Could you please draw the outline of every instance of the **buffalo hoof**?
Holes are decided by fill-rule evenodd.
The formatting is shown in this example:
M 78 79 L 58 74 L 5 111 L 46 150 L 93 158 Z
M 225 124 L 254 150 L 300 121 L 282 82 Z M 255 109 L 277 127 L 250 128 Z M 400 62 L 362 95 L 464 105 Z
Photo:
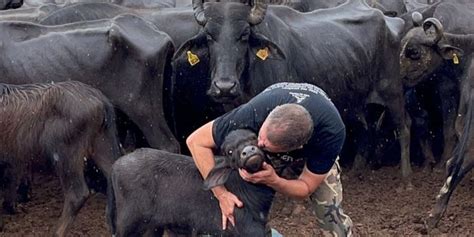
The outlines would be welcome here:
M 425 220 L 424 225 L 428 233 L 435 228 L 436 228 L 437 225 L 439 221 L 439 218 L 437 217 L 435 217 L 431 215 Z

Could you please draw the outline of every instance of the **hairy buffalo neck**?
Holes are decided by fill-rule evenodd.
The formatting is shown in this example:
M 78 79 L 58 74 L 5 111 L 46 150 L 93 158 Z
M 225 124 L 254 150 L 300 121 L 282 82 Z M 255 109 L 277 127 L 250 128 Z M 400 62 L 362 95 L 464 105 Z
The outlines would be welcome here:
M 247 182 L 242 179 L 237 171 L 233 171 L 229 178 L 225 186 L 233 193 L 238 197 L 239 197 L 244 204 L 244 209 L 235 209 L 237 220 L 241 219 L 249 217 L 244 213 L 250 213 L 254 221 L 262 223 L 266 223 L 268 214 L 274 197 L 275 191 L 269 187 L 264 185 L 257 185 Z

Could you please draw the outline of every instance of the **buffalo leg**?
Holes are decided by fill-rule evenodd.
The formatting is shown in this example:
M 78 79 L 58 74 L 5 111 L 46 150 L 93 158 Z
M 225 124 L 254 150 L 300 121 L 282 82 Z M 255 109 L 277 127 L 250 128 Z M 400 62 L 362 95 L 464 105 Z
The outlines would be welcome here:
M 17 169 L 13 170 L 13 168 L 12 167 L 8 165 L 5 169 L 4 186 L 5 184 L 4 198 L 2 206 L 4 211 L 9 214 L 13 214 L 16 213 L 17 195 L 17 188 L 19 185 L 19 177 L 21 174 L 21 172 L 14 172 L 19 170 Z
M 134 214 L 136 210 L 133 209 L 135 208 L 121 208 L 120 205 L 117 205 L 117 209 L 116 236 L 118 237 L 141 236 L 140 231 L 138 230 L 142 229 L 142 224 L 143 220 L 141 220 L 135 215 Z
M 90 194 L 90 192 L 86 183 L 84 175 L 84 156 L 82 152 L 75 151 L 68 154 L 74 154 L 76 155 L 65 156 L 55 155 L 54 159 L 58 161 L 56 167 L 58 176 L 59 176 L 64 195 L 65 195 L 63 208 L 61 216 L 54 234 L 56 236 L 65 236 L 69 226 L 74 220 L 78 212 L 84 204 Z
M 449 200 L 455 189 L 457 185 L 461 182 L 463 178 L 474 166 L 474 160 L 470 160 L 470 161 L 467 165 L 463 165 L 458 172 L 454 171 L 453 174 L 448 177 L 444 185 L 441 189 L 436 199 L 436 203 L 433 209 L 431 210 L 427 221 L 426 220 L 427 228 L 430 229 L 435 228 L 445 211 L 446 211 Z
M 458 115 L 458 111 L 460 98 L 456 95 L 461 93 L 457 85 L 453 83 L 445 84 L 447 83 L 438 83 L 443 84 L 438 86 L 439 95 L 442 99 L 441 107 L 442 111 L 443 123 L 443 129 L 444 143 L 442 156 L 439 165 L 443 166 L 448 159 L 453 155 L 454 148 L 458 140 L 455 127 L 456 121 Z
M 395 105 L 399 103 L 394 103 L 389 106 L 389 110 L 394 120 L 395 125 L 397 129 L 397 137 L 400 143 L 401 159 L 401 171 L 403 180 L 408 186 L 406 187 L 411 188 L 411 183 L 410 176 L 412 172 L 410 161 L 410 133 L 411 119 L 408 117 L 403 108 L 403 102 L 398 106 Z
M 107 179 L 110 178 L 112 166 L 115 160 L 119 158 L 121 154 L 117 139 L 114 131 L 107 132 L 95 138 L 94 153 L 91 157 Z M 110 132 L 112 134 L 106 134 Z
M 129 101 L 116 101 L 119 107 L 139 128 L 143 133 L 151 147 L 166 150 L 172 152 L 179 152 L 179 145 L 171 130 L 166 122 L 162 106 L 161 101 L 155 101 L 152 99 L 156 98 L 156 95 L 145 93 L 135 100 Z M 150 90 L 154 93 L 159 93 L 156 91 Z

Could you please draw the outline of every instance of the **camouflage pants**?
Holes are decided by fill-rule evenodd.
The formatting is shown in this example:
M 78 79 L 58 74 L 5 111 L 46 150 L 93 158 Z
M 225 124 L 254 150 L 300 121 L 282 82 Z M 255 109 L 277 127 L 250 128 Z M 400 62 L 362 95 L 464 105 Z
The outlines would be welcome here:
M 343 190 L 340 177 L 341 169 L 337 160 L 329 172 L 325 180 L 310 197 L 314 213 L 316 214 L 317 222 L 325 236 L 352 236 L 352 220 L 342 210 L 341 204 L 343 197 Z
M 325 179 L 310 197 L 312 209 L 316 216 L 316 221 L 323 232 L 325 236 L 333 236 L 337 237 L 352 236 L 352 220 L 342 210 L 341 204 L 343 197 L 343 190 L 340 177 L 341 171 L 338 161 L 338 158 Z M 283 159 L 273 159 L 272 162 L 277 167 L 287 167 L 284 169 L 277 169 L 277 173 L 281 176 L 288 179 L 296 179 L 301 172 L 304 165 L 304 161 L 288 159 L 293 164 L 289 165 L 288 163 L 284 164 Z M 271 236 L 270 228 L 267 225 L 267 236 Z

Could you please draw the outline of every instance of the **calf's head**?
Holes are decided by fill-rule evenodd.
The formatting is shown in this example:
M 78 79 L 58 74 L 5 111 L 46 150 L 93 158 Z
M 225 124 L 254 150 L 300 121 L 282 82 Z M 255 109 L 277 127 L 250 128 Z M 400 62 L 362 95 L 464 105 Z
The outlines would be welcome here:
M 256 0 L 252 7 L 245 4 L 233 2 L 221 2 L 207 3 L 204 8 L 203 0 L 193 0 L 194 13 L 196 20 L 202 27 L 199 33 L 184 43 L 175 53 L 174 60 L 178 58 L 187 57 L 191 65 L 198 62 L 200 57 L 209 57 L 210 84 L 207 91 L 208 95 L 217 102 L 222 103 L 231 103 L 243 94 L 242 84 L 245 70 L 249 67 L 250 59 L 261 60 L 266 60 L 267 58 L 285 58 L 279 47 L 264 36 L 254 31 L 252 27 L 259 24 L 264 20 L 266 9 L 266 4 L 261 3 Z
M 241 167 L 251 173 L 256 172 L 260 170 L 265 159 L 265 153 L 257 147 L 257 138 L 256 134 L 248 130 L 240 129 L 231 132 L 225 139 L 225 140 L 221 147 L 221 157 L 216 157 L 216 164 L 209 174 L 204 183 L 205 189 L 209 189 L 215 186 L 224 184 L 227 180 L 231 172 L 235 171 Z
M 438 68 L 449 59 L 449 63 L 458 64 L 460 59 L 464 53 L 462 49 L 452 42 L 453 37 L 455 41 L 456 36 L 451 34 L 444 33 L 442 25 L 438 19 L 434 18 L 428 18 L 421 24 L 422 19 L 420 13 L 414 13 L 413 16 L 414 24 L 416 27 L 409 31 L 403 39 L 401 43 L 402 47 L 400 57 L 400 71 L 403 81 L 406 86 L 414 86 L 429 76 Z

